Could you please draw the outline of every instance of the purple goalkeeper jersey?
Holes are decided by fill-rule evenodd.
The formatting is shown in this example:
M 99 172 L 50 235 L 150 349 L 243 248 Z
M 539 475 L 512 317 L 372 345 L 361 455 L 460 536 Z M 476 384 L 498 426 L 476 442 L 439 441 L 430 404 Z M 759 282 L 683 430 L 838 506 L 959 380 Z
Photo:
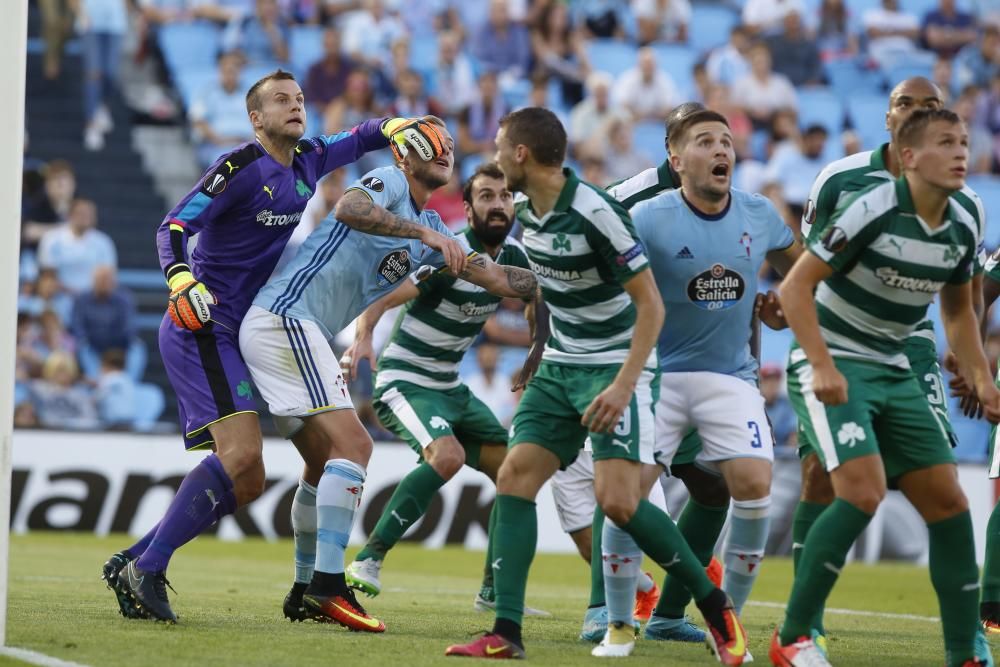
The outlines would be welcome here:
M 380 128 L 385 119 L 370 119 L 346 132 L 300 140 L 296 147 L 292 166 L 285 167 L 273 159 L 257 141 L 244 144 L 220 157 L 208 170 L 197 186 L 172 209 L 159 226 L 156 236 L 160 264 L 167 278 L 186 268 L 215 295 L 217 303 L 212 309 L 212 319 L 235 332 L 258 291 L 270 276 L 289 238 L 322 176 L 361 157 L 366 152 L 384 148 L 389 145 Z M 188 257 L 187 246 L 190 235 L 199 234 L 196 246 Z

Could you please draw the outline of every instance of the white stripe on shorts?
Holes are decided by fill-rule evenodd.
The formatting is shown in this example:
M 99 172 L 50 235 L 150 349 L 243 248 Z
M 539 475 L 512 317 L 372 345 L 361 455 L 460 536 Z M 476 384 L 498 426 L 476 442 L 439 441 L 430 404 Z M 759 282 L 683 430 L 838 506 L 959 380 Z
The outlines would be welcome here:
M 393 386 L 383 393 L 380 400 L 387 404 L 403 425 L 420 444 L 422 448 L 428 447 L 434 439 L 428 432 L 412 407 L 400 391 Z
M 796 371 L 806 406 L 818 443 L 824 454 L 826 461 L 826 470 L 831 471 L 839 466 L 839 459 L 837 455 L 832 432 L 829 426 L 824 404 L 817 399 L 812 388 L 812 368 L 810 364 L 806 363 Z

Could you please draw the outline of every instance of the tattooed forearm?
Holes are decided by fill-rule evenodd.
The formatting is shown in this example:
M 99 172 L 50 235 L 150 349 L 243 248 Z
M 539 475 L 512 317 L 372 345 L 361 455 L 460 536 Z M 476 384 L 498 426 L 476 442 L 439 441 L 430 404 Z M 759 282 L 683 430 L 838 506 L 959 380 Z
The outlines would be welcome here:
M 486 270 L 487 264 L 487 258 L 485 255 L 477 254 L 467 260 L 466 267 L 458 276 L 459 278 L 468 279 L 476 271 Z
M 337 219 L 352 228 L 365 233 L 376 235 L 409 238 L 422 238 L 424 227 L 416 223 L 404 219 L 377 205 L 365 193 L 358 191 L 347 191 L 336 205 L 335 214 Z
M 533 272 L 529 270 L 517 267 L 509 266 L 502 266 L 503 270 L 506 275 L 508 287 L 514 291 L 519 297 L 526 298 L 533 298 L 535 294 L 537 282 L 536 278 Z

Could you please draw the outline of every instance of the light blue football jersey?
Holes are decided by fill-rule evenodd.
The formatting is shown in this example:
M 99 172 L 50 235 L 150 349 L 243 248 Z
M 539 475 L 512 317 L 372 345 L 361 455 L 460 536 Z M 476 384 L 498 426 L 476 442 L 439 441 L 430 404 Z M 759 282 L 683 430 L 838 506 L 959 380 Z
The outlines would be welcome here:
M 331 339 L 357 317 L 370 304 L 392 289 L 413 271 L 425 264 L 437 267 L 444 266 L 444 256 L 415 239 L 371 235 L 351 229 L 330 213 L 309 236 L 290 263 L 261 289 L 253 304 L 276 314 L 316 322 L 327 338 Z M 395 167 L 384 167 L 370 171 L 347 190 L 360 190 L 378 205 L 405 219 L 419 223 L 458 240 L 468 252 L 472 251 L 464 237 L 451 234 L 436 211 L 418 210 L 411 196 L 405 175 Z
M 658 341 L 661 369 L 665 372 L 708 371 L 732 375 L 756 384 L 757 363 L 750 351 L 751 322 L 759 272 L 768 252 L 789 247 L 794 241 L 793 234 L 770 202 L 763 196 L 732 189 L 728 208 L 718 215 L 710 216 L 697 211 L 685 200 L 680 190 L 667 192 L 635 205 L 630 212 L 637 232 L 642 241 L 666 309 L 666 319 Z

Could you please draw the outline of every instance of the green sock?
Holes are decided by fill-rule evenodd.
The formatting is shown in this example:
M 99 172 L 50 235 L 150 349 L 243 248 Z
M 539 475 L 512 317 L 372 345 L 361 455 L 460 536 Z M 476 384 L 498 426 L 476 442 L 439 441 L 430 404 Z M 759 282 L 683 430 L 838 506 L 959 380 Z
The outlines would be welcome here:
M 696 601 L 701 601 L 715 591 L 715 587 L 707 577 L 701 564 L 696 557 L 673 521 L 662 511 L 645 499 L 641 499 L 632 519 L 621 528 L 630 534 L 642 551 L 672 575 L 676 576 L 691 593 Z
M 795 578 L 784 622 L 781 628 L 780 639 L 783 645 L 791 644 L 800 637 L 810 637 L 811 624 L 818 610 L 822 608 L 844 565 L 847 554 L 854 542 L 871 520 L 871 516 L 843 499 L 838 498 L 816 521 L 805 541 L 798 574 Z
M 421 463 L 400 482 L 383 511 L 381 516 L 365 546 L 357 556 L 356 560 L 374 559 L 383 560 L 388 552 L 401 538 L 410 527 L 422 517 L 434 495 L 446 482 L 428 463 Z
M 537 516 L 535 502 L 526 499 L 509 495 L 498 495 L 496 499 L 497 515 L 494 542 L 494 572 L 496 595 L 496 615 L 498 619 L 506 619 L 520 625 L 522 621 L 526 587 L 529 569 L 534 556 L 537 540 Z
M 497 518 L 497 503 L 494 502 L 489 518 L 488 529 L 488 541 L 486 553 L 486 560 L 484 566 L 484 574 L 482 584 L 482 593 L 489 592 L 490 596 L 495 596 L 493 589 L 494 585 L 493 558 L 493 544 Z M 490 600 L 495 599 L 491 597 Z
M 793 515 L 792 534 L 793 543 L 792 547 L 793 563 L 793 572 L 798 572 L 803 546 L 812 526 L 828 505 L 799 500 Z
M 678 529 L 703 567 L 707 566 L 711 560 L 715 545 L 725 523 L 728 507 L 709 507 L 689 498 L 677 522 Z M 691 594 L 675 576 L 667 575 L 664 582 L 661 596 L 653 614 L 665 618 L 682 618 L 686 607 L 691 599 Z
M 987 527 L 985 554 L 985 560 L 982 579 L 982 590 L 981 601 L 1000 603 L 1000 503 L 996 504 L 992 512 Z
M 793 543 L 792 547 L 793 563 L 793 571 L 797 573 L 805 541 L 812 526 L 829 505 L 799 500 L 793 515 L 792 533 Z M 819 608 L 811 623 L 812 628 L 825 636 L 825 629 L 823 625 L 825 602 Z
M 978 568 L 975 557 L 974 534 L 970 512 L 966 511 L 955 516 L 928 525 L 929 539 L 929 565 L 931 580 L 938 597 L 946 654 L 948 667 L 961 665 L 965 661 L 974 657 L 974 642 L 978 624 Z
M 592 528 L 592 545 L 590 566 L 591 576 L 591 586 L 589 607 L 603 606 L 606 602 L 605 597 L 602 550 L 602 535 L 605 515 L 599 506 L 595 506 Z

